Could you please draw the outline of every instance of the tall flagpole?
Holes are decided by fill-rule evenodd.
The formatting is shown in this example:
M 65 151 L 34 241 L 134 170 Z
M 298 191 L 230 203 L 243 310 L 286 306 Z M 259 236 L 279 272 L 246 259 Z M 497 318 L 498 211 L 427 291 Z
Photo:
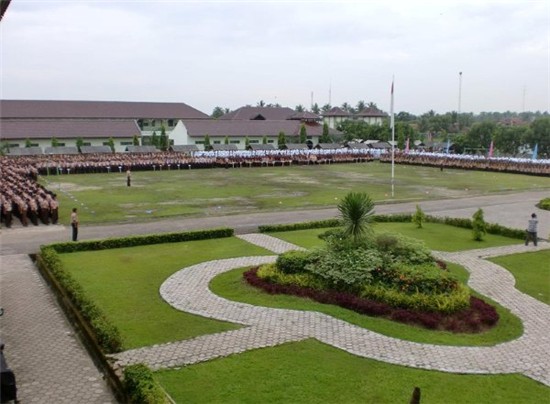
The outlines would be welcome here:
M 395 172 L 394 168 L 395 146 L 395 136 L 394 113 L 394 78 L 392 75 L 391 98 L 391 102 L 390 115 L 391 113 L 390 124 L 392 133 L 391 162 L 391 197 L 394 198 L 394 178 Z

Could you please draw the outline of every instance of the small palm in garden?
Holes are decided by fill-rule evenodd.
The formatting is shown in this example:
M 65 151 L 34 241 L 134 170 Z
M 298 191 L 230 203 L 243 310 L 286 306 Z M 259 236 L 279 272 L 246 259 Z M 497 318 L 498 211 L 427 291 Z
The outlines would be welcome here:
M 344 235 L 351 237 L 356 241 L 370 234 L 372 230 L 371 226 L 373 222 L 374 208 L 374 201 L 365 193 L 359 193 L 349 192 L 337 207 L 340 212 L 344 223 Z

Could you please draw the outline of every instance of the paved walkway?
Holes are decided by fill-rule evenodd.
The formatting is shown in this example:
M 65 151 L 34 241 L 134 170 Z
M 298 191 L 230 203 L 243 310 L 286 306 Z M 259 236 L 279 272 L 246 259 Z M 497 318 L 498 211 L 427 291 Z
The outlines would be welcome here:
M 471 273 L 469 284 L 472 288 L 494 299 L 520 317 L 524 324 L 524 334 L 516 340 L 490 347 L 462 347 L 422 344 L 385 336 L 320 313 L 260 307 L 227 300 L 213 294 L 208 287 L 210 281 L 217 275 L 236 268 L 274 262 L 277 256 L 248 257 L 219 260 L 202 263 L 180 270 L 165 281 L 160 289 L 161 296 L 176 309 L 207 317 L 241 324 L 246 326 L 238 330 L 203 336 L 192 339 L 126 351 L 113 356 L 121 366 L 143 362 L 156 369 L 187 365 L 249 350 L 312 338 L 359 356 L 412 367 L 450 372 L 488 374 L 521 373 L 550 387 L 550 307 L 514 289 L 514 279 L 508 271 L 482 258 L 494 256 L 546 249 L 550 248 L 550 243 L 540 243 L 538 248 L 516 245 L 453 253 L 434 253 L 440 258 L 465 266 Z M 242 239 L 278 253 L 299 247 L 263 234 L 241 235 Z
M 28 255 L 0 256 L 0 306 L 6 310 L 0 319 L 1 337 L 5 344 L 5 355 L 9 366 L 15 371 L 18 389 L 18 397 L 22 403 L 112 403 L 116 402 L 97 368 L 81 344 L 49 289 Z

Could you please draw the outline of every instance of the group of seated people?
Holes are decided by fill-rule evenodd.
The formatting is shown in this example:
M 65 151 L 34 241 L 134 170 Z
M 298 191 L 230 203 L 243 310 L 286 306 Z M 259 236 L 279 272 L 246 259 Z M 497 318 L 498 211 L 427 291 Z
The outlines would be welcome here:
M 23 226 L 28 226 L 29 222 L 35 225 L 52 223 L 56 224 L 58 220 L 58 202 L 54 193 L 46 189 L 37 182 L 38 175 L 47 175 L 81 173 L 102 173 L 147 170 L 166 170 L 222 167 L 227 168 L 321 164 L 366 162 L 378 159 L 382 162 L 391 162 L 392 152 L 369 149 L 343 149 L 256 150 L 240 151 L 202 151 L 191 154 L 178 152 L 86 154 L 72 155 L 0 156 L 0 222 L 7 227 L 11 226 L 14 216 L 20 220 Z M 393 156 L 394 163 L 430 166 L 441 168 L 449 168 L 485 170 L 536 175 L 550 175 L 550 160 L 537 160 L 510 158 L 488 158 L 481 156 L 473 156 L 409 151 L 394 151 Z
M 550 160 L 535 160 L 523 158 L 501 157 L 489 157 L 469 155 L 448 154 L 442 153 L 410 152 L 396 151 L 394 154 L 394 162 L 397 164 L 403 164 L 418 165 L 442 168 L 449 168 L 503 172 L 521 174 L 546 176 L 550 175 Z M 391 153 L 385 153 L 380 158 L 381 162 L 390 163 L 392 158 Z
M 58 221 L 58 202 L 54 193 L 46 189 L 37 182 L 38 171 L 31 165 L 14 164 L 7 159 L 0 159 L 0 223 L 8 228 L 12 226 L 14 217 L 18 219 L 24 227 L 30 223 L 37 226 L 40 222 L 44 224 L 56 224 Z

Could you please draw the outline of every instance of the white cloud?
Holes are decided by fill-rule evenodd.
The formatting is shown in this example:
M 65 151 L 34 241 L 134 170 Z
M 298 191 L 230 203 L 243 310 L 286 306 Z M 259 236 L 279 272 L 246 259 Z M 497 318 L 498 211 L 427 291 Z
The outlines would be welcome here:
M 457 109 L 458 71 L 464 71 L 462 111 L 519 110 L 524 86 L 526 90 L 526 107 L 537 110 L 549 110 L 549 47 L 550 5 L 543 1 L 472 2 L 380 1 L 174 1 L 114 1 L 12 2 L 1 25 L 2 98 L 182 101 L 209 113 L 216 105 L 233 108 L 263 100 L 293 106 L 298 104 L 309 105 L 312 90 L 316 103 L 328 103 L 328 88 L 332 82 L 332 105 L 361 100 L 377 102 L 380 107 L 388 109 L 391 77 L 396 76 L 396 109 L 419 113 L 432 109 L 442 112 Z

